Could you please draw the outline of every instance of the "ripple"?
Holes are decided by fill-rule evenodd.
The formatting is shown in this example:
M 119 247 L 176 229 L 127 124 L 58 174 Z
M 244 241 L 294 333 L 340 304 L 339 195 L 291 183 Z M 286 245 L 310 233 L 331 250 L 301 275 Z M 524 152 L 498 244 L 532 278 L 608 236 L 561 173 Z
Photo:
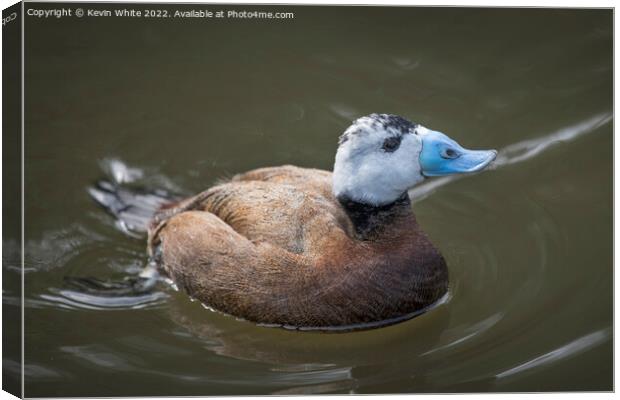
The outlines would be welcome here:
M 64 268 L 71 265 L 93 266 L 93 260 L 96 260 L 95 264 L 113 268 L 118 271 L 125 272 L 136 271 L 137 257 L 142 257 L 142 252 L 138 253 L 131 242 L 123 243 L 114 241 L 115 237 L 108 237 L 103 234 L 87 228 L 80 224 L 73 224 L 67 227 L 46 232 L 40 240 L 31 239 L 26 242 L 24 250 L 25 254 L 25 272 L 43 271 L 60 268 Z
M 448 350 L 481 334 L 490 329 L 500 321 L 504 316 L 504 314 L 500 312 L 493 315 L 471 326 L 461 330 L 458 330 L 459 333 L 457 338 L 452 341 L 421 354 L 422 357 L 440 351 Z
M 34 380 L 55 380 L 73 378 L 70 374 L 60 370 L 56 367 L 52 369 L 38 364 L 28 363 L 23 364 L 23 372 L 25 377 Z M 3 358 L 2 362 L 4 372 L 17 377 L 21 376 L 22 370 L 22 364 L 14 360 Z
M 127 356 L 111 350 L 104 346 L 98 345 L 83 345 L 79 346 L 61 346 L 59 350 L 65 352 L 96 366 L 106 368 L 113 368 L 121 370 L 134 370 L 136 369 L 132 362 L 125 357 Z
M 532 323 L 531 318 L 538 313 L 524 311 L 540 296 L 546 296 L 544 289 L 555 272 L 549 269 L 563 257 L 562 246 L 564 242 L 559 222 L 550 211 L 525 192 L 515 193 L 494 192 L 482 194 L 474 190 L 460 188 L 446 188 L 445 193 L 424 204 L 420 211 L 421 225 L 430 228 L 428 232 L 445 257 L 450 271 L 450 288 L 454 298 L 449 305 L 453 315 L 453 325 L 441 333 L 441 343 L 420 353 L 420 357 L 430 360 L 439 360 L 444 357 L 455 357 L 464 363 L 482 346 L 492 349 L 508 336 L 499 334 L 517 320 L 519 328 Z
M 494 165 L 494 168 L 521 162 L 537 156 L 552 146 L 562 142 L 567 142 L 575 139 L 585 134 L 594 132 L 598 128 L 607 124 L 613 119 L 613 115 L 609 113 L 602 113 L 582 121 L 578 123 L 558 130 L 552 133 L 539 138 L 518 142 L 505 147 L 500 152 Z
M 502 372 L 496 375 L 496 379 L 500 379 L 509 377 L 532 369 L 553 363 L 582 352 L 598 345 L 608 340 L 611 334 L 611 330 L 607 328 L 586 335 L 558 348 Z
M 307 385 L 352 379 L 351 371 L 351 367 L 342 367 L 344 368 L 321 369 L 311 370 L 296 372 L 290 372 L 284 375 L 280 375 L 273 378 L 271 382 L 278 383 L 284 383 L 288 384 L 297 383 L 303 383 Z
M 316 394 L 336 391 L 351 390 L 358 386 L 357 380 L 353 376 L 351 366 L 339 367 L 328 364 L 305 364 L 286 365 L 278 367 L 274 367 L 269 370 L 280 374 L 273 377 L 270 383 L 281 385 L 283 384 L 288 386 L 295 385 L 286 389 L 274 391 L 270 394 L 279 395 L 312 394 Z
M 72 375 L 65 372 L 61 372 L 56 368 L 52 369 L 40 365 L 34 364 L 24 364 L 24 375 L 30 379 L 45 380 L 53 380 L 72 378 Z
M 39 307 L 44 306 L 48 306 L 74 310 L 84 309 L 89 310 L 119 310 L 152 308 L 163 303 L 170 296 L 163 292 L 155 292 L 132 296 L 108 296 L 94 295 L 71 290 L 53 288 L 49 290 L 54 294 L 43 294 L 39 295 L 43 302 L 32 301 L 28 302 L 29 306 Z

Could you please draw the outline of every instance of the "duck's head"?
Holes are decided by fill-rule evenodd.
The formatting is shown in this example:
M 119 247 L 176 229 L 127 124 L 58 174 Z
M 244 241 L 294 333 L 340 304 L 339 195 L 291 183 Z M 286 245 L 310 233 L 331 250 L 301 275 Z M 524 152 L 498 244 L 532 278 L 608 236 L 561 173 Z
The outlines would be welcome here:
M 355 120 L 340 138 L 333 173 L 333 190 L 337 198 L 377 206 L 389 204 L 397 200 L 407 191 L 427 177 L 476 172 L 486 167 L 497 155 L 497 150 L 469 150 L 462 147 L 443 133 L 431 130 L 395 115 L 385 114 L 372 114 Z

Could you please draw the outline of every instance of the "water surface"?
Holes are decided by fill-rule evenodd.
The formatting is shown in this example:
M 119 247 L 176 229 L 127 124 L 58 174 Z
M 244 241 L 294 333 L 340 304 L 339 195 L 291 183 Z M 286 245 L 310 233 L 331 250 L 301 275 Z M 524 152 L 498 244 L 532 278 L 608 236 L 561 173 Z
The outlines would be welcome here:
M 294 20 L 143 20 L 114 18 L 26 19 L 25 370 L 25 396 L 74 396 L 531 391 L 612 390 L 612 11 L 596 10 L 305 7 L 277 9 L 296 12 Z M 411 192 L 418 221 L 447 260 L 451 280 L 449 301 L 427 314 L 391 327 L 348 334 L 299 333 L 260 327 L 212 312 L 163 284 L 151 295 L 103 299 L 73 290 L 64 283 L 65 276 L 91 276 L 115 280 L 139 272 L 145 263 L 145 240 L 126 236 L 85 192 L 94 179 L 113 174 L 146 185 L 188 194 L 199 192 L 221 178 L 257 167 L 286 164 L 331 169 L 338 136 L 355 117 L 374 112 L 396 113 L 452 136 L 466 147 L 500 149 L 494 168 L 474 176 L 432 180 Z M 19 265 L 17 249 L 4 255 L 11 266 Z M 5 304 L 19 304 L 11 291 L 4 293 Z M 7 278 L 19 282 L 19 268 L 13 267 Z

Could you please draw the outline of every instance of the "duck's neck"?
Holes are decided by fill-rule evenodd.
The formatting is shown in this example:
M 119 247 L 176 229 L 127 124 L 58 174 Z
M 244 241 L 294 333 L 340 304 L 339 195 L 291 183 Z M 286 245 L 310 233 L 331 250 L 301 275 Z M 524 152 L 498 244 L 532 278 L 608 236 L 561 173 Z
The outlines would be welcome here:
M 411 207 L 411 203 L 407 192 L 405 192 L 395 201 L 385 205 L 378 206 L 357 202 L 345 196 L 337 198 L 341 205 L 346 212 L 354 226 L 356 234 L 360 239 L 365 240 L 375 239 L 383 233 L 398 219 L 412 214 Z

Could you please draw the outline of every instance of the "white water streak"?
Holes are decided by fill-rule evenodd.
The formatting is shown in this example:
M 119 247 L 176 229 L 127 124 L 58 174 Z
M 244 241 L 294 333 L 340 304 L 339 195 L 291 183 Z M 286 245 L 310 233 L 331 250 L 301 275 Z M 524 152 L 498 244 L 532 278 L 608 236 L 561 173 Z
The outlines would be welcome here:
M 565 345 L 512 368 L 502 372 L 496 375 L 496 379 L 504 378 L 536 367 L 563 359 L 593 347 L 607 340 L 610 335 L 610 329 L 606 328 L 589 334 L 579 338 Z
M 128 166 L 122 161 L 118 159 L 114 158 L 106 158 L 99 163 L 101 167 L 105 172 L 109 174 L 116 184 L 130 183 L 142 178 L 144 174 L 142 170 L 136 168 L 132 168 Z
M 612 113 L 601 113 L 575 124 L 560 129 L 547 135 L 538 138 L 526 140 L 509 145 L 500 150 L 497 158 L 488 169 L 495 169 L 527 160 L 539 155 L 552 146 L 562 142 L 567 142 L 575 139 L 583 135 L 594 132 L 598 128 L 610 122 L 613 118 Z M 427 197 L 440 187 L 448 183 L 464 177 L 466 175 L 454 175 L 452 176 L 431 180 L 409 191 L 409 195 L 414 203 Z

